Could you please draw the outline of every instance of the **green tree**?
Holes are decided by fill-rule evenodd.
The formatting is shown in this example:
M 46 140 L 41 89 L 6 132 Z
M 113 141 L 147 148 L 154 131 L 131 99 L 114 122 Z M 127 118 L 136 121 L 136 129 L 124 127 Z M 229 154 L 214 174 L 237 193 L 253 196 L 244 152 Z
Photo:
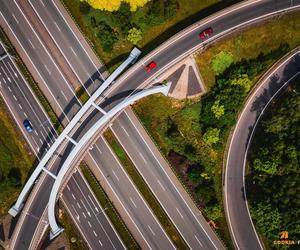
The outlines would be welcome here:
M 211 110 L 216 118 L 218 119 L 222 116 L 224 115 L 224 105 L 220 105 L 220 100 L 216 100 L 211 108 Z
M 89 14 L 91 7 L 87 2 L 83 1 L 83 3 L 81 0 L 79 7 L 80 12 L 84 15 L 85 15 Z
M 108 53 L 112 51 L 114 45 L 117 40 L 117 35 L 115 31 L 111 29 L 111 27 L 104 22 L 100 22 L 99 25 L 98 29 L 99 29 L 98 33 L 98 37 L 100 41 L 100 43 L 104 51 Z
M 233 79 L 231 82 L 232 85 L 238 85 L 243 87 L 246 93 L 250 90 L 252 83 L 253 82 L 249 79 L 247 74 L 242 74 L 238 76 L 238 78 Z
M 221 208 L 217 205 L 213 206 L 207 207 L 204 209 L 204 211 L 207 215 L 209 219 L 214 220 L 216 220 L 220 218 L 221 216 L 222 218 L 222 213 Z
M 234 61 L 233 56 L 231 53 L 223 51 L 222 51 L 219 53 L 213 58 L 212 63 L 212 68 L 215 74 L 218 75 L 219 75 L 225 71 L 233 62 Z
M 275 237 L 273 236 L 278 234 L 279 230 L 281 230 L 280 225 L 281 227 L 281 216 L 277 208 L 272 208 L 271 204 L 269 200 L 261 202 L 260 202 L 251 209 L 257 225 L 264 233 L 266 235 L 272 238 Z
M 200 169 L 194 168 L 192 170 L 188 172 L 188 176 L 191 181 L 196 184 L 197 183 L 200 181 L 201 177 L 201 172 L 198 170 Z
M 142 32 L 141 30 L 134 27 L 130 29 L 128 33 L 127 40 L 134 44 L 135 46 L 142 38 Z
M 277 163 L 272 161 L 263 161 L 259 159 L 255 159 L 254 162 L 254 168 L 255 170 L 264 172 L 271 175 L 276 173 L 277 169 Z
M 209 128 L 203 136 L 203 140 L 209 145 L 211 146 L 212 145 L 218 142 L 220 138 L 219 139 L 220 129 L 216 128 Z

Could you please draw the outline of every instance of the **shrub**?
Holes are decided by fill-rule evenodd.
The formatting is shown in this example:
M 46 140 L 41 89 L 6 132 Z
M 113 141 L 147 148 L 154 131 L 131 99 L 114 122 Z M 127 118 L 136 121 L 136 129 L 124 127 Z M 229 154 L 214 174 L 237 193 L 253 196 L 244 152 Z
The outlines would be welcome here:
M 233 56 L 231 53 L 222 51 L 219 53 L 213 58 L 212 63 L 212 68 L 215 74 L 218 75 L 224 72 L 233 62 Z
M 135 45 L 142 39 L 142 31 L 134 27 L 135 28 L 130 29 L 128 33 L 127 40 L 129 41 Z

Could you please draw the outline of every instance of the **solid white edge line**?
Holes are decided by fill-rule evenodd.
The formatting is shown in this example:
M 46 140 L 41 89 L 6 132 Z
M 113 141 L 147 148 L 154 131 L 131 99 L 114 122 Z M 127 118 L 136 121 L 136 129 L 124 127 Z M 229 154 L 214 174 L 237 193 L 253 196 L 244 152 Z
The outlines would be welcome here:
M 233 139 L 237 130 L 237 128 L 241 119 L 245 112 L 245 108 L 251 100 L 255 97 L 256 93 L 260 90 L 259 86 L 252 94 L 252 95 L 247 101 L 243 108 L 243 110 L 235 126 L 234 132 L 233 132 L 232 136 L 228 150 L 228 152 L 230 152 L 233 141 Z M 228 205 L 227 186 L 227 168 L 229 160 L 229 154 L 228 154 L 226 163 L 225 174 L 225 185 L 224 189 L 226 190 L 224 194 L 225 198 L 226 208 L 228 215 L 229 227 L 230 225 L 231 232 L 233 232 L 233 228 L 230 219 L 230 213 L 228 209 Z M 245 194 L 245 200 L 248 213 L 252 226 L 256 235 L 258 241 L 261 247 L 262 250 L 264 248 L 263 247 L 256 231 L 252 220 L 251 217 L 246 196 L 246 192 L 244 192 Z M 270 76 L 274 74 L 278 69 L 293 57 L 300 52 L 298 51 L 294 53 L 281 63 L 273 70 L 269 74 L 269 76 Z M 245 187 L 245 175 L 244 177 L 245 171 L 245 163 L 244 161 L 243 170 L 243 184 Z M 231 234 L 233 237 L 237 248 L 240 249 L 235 236 L 234 233 Z M 260 84 L 260 86 L 263 86 L 265 82 L 269 80 L 268 76 L 267 78 L 263 80 Z

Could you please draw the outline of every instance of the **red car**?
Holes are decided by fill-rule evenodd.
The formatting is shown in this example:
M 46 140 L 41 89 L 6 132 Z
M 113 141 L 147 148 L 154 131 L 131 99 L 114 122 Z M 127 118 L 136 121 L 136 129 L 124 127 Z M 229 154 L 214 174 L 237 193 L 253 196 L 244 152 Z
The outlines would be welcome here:
M 210 28 L 208 28 L 204 30 L 201 32 L 200 31 L 199 37 L 202 39 L 204 39 L 212 35 L 213 34 L 213 30 L 210 26 Z
M 149 72 L 155 68 L 156 68 L 157 65 L 156 64 L 154 61 L 150 62 L 146 67 L 146 72 Z

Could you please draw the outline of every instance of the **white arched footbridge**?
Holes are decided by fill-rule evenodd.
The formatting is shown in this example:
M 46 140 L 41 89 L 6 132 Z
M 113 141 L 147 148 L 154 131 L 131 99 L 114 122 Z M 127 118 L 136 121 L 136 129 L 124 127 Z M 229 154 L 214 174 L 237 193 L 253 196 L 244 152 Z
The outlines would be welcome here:
M 51 229 L 50 238 L 52 239 L 62 232 L 63 228 L 59 227 L 56 221 L 55 216 L 55 205 L 58 192 L 65 175 L 68 171 L 74 161 L 77 157 L 83 151 L 85 144 L 86 146 L 100 128 L 109 122 L 111 118 L 128 106 L 132 104 L 136 101 L 144 97 L 157 93 L 161 93 L 167 95 L 170 89 L 171 83 L 170 82 L 165 85 L 156 86 L 148 89 L 143 90 L 134 95 L 130 96 L 110 110 L 101 117 L 85 134 L 78 142 L 73 141 L 75 146 L 66 159 L 61 168 L 59 173 L 56 178 L 53 186 L 51 192 L 48 205 L 48 218 Z
M 126 68 L 129 64 L 133 64 L 137 59 L 142 52 L 136 48 L 134 48 L 127 59 L 111 74 L 95 92 L 90 98 L 82 107 L 59 136 L 41 160 L 36 168 L 26 183 L 19 196 L 16 202 L 13 206 L 8 212 L 14 217 L 19 213 L 22 208 L 27 195 L 31 189 L 41 172 L 44 171 L 55 179 L 57 177 L 53 174 L 45 167 L 48 162 L 65 139 L 68 139 L 70 142 L 75 143 L 73 139 L 68 135 L 84 115 L 88 113 L 92 108 L 97 109 L 104 114 L 107 113 L 99 107 L 95 102 L 100 96 L 109 86 Z

